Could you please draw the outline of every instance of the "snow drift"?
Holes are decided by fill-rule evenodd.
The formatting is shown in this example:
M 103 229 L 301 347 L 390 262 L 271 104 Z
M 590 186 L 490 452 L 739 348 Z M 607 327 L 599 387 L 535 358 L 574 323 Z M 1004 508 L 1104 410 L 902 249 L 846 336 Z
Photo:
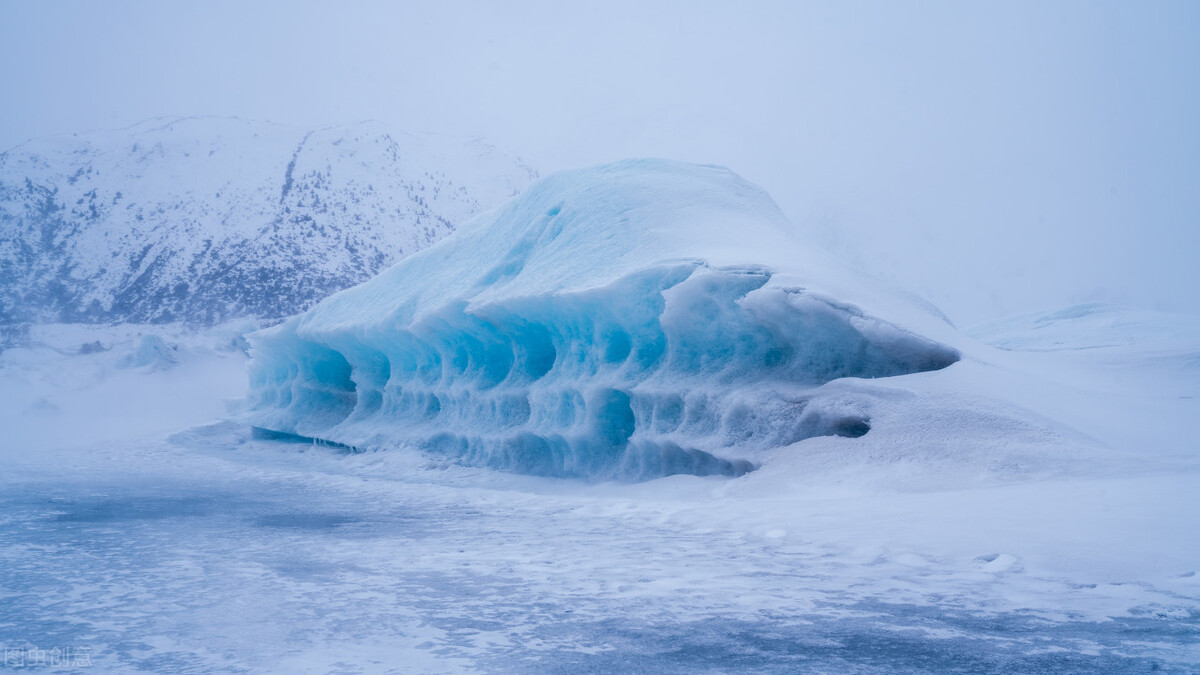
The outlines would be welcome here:
M 943 368 L 959 359 L 957 350 L 923 335 L 948 329 L 937 314 L 913 299 L 879 288 L 795 237 L 782 213 L 765 192 L 723 168 L 638 159 L 550 176 L 498 210 L 474 219 L 445 241 L 401 262 L 366 283 L 333 296 L 303 315 L 253 335 L 248 421 L 258 428 L 366 449 L 410 446 L 451 461 L 539 475 L 637 480 L 676 473 L 738 475 L 751 469 L 767 450 L 819 435 L 861 436 L 871 430 L 867 409 L 843 388 L 827 396 L 821 385 L 842 378 L 878 378 Z

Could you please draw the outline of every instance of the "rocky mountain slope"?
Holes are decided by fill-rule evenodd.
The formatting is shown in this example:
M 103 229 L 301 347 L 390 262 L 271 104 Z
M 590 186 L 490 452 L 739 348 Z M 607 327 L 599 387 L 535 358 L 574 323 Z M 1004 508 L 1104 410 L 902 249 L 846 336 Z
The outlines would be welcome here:
M 325 296 L 358 283 L 450 233 L 456 224 L 519 193 L 537 175 L 528 166 L 479 140 L 393 132 L 374 122 L 309 131 L 267 123 L 225 118 L 174 118 L 146 121 L 128 129 L 53 137 L 27 142 L 0 155 L 0 326 L 32 322 L 179 322 L 206 324 L 246 315 L 271 322 L 304 310 Z

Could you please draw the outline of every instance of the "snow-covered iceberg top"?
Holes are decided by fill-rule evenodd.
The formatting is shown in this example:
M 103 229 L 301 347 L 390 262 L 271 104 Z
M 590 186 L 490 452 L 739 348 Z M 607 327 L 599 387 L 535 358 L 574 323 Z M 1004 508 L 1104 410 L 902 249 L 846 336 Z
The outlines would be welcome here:
M 764 191 L 723 168 L 654 160 L 637 160 L 557 174 L 538 182 L 519 198 L 468 223 L 446 240 L 401 262 L 365 284 L 332 296 L 304 315 L 251 336 L 249 423 L 267 430 L 315 438 L 364 449 L 410 446 L 454 461 L 540 475 L 637 479 L 677 473 L 737 475 L 751 469 L 764 451 L 818 435 L 862 436 L 871 426 L 861 407 L 843 394 L 822 397 L 820 386 L 838 378 L 876 378 L 942 368 L 959 359 L 956 350 L 917 333 L 948 330 L 938 316 L 920 303 L 862 278 L 795 236 L 785 217 Z

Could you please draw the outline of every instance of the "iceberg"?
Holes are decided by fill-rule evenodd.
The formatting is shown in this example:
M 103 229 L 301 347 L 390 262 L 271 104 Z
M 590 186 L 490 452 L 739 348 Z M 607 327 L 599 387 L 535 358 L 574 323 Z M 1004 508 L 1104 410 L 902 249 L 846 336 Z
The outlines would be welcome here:
M 658 160 L 630 160 L 546 177 L 514 200 L 461 226 L 453 236 L 396 264 L 366 283 L 331 296 L 306 313 L 252 335 L 246 422 L 265 432 L 297 436 L 362 450 L 414 448 L 440 460 L 535 475 L 606 480 L 641 480 L 679 473 L 737 476 L 753 469 L 773 450 L 819 435 L 862 436 L 870 431 L 869 407 L 856 400 L 852 388 L 823 386 L 847 378 L 881 378 L 946 368 L 961 357 L 945 338 L 954 331 L 932 307 L 865 277 L 802 239 L 765 191 L 724 168 Z

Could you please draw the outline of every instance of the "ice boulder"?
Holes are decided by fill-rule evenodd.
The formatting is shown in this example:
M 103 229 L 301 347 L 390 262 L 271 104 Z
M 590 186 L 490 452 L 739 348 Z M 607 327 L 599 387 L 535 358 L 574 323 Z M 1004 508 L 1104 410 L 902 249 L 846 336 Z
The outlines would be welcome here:
M 159 335 L 149 334 L 142 334 L 136 348 L 126 354 L 118 363 L 119 367 L 128 368 L 148 367 L 153 370 L 163 370 L 173 367 L 178 362 L 175 353 L 177 346 L 169 346 Z
M 655 160 L 633 160 L 549 176 L 503 207 L 472 220 L 448 239 L 405 260 L 358 287 L 331 296 L 307 313 L 249 336 L 252 348 L 247 422 L 261 429 L 363 449 L 411 447 L 448 461 L 547 476 L 637 480 L 677 473 L 737 475 L 752 469 L 765 452 L 818 435 L 862 436 L 871 428 L 865 408 L 846 396 L 822 397 L 822 385 L 841 378 L 876 378 L 940 369 L 958 360 L 958 352 L 932 334 L 949 330 L 935 310 L 860 276 L 799 238 L 767 193 L 724 168 Z

